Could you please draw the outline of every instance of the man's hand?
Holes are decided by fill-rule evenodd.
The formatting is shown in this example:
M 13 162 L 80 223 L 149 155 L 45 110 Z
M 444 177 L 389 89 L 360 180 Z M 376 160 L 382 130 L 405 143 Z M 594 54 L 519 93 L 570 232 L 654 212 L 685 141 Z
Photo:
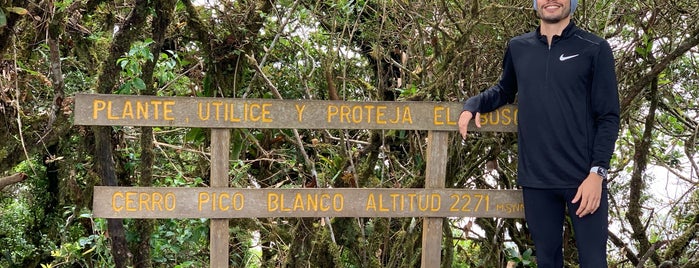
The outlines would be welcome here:
M 464 140 L 466 139 L 468 125 L 470 120 L 474 117 L 473 116 L 472 112 L 468 111 L 463 111 L 460 115 L 458 121 L 459 132 Z M 480 128 L 481 127 L 480 118 L 480 113 L 477 112 L 475 116 L 475 123 L 476 127 Z
M 597 174 L 591 172 L 578 188 L 578 190 L 572 202 L 573 203 L 580 202 L 579 208 L 576 212 L 576 215 L 581 218 L 585 216 L 593 213 L 599 208 L 601 199 L 603 178 Z

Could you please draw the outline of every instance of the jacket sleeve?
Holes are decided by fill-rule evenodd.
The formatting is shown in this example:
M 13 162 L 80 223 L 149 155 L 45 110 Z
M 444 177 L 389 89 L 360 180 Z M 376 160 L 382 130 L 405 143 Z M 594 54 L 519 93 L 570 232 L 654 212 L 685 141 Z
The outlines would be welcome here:
M 464 104 L 463 109 L 465 111 L 469 111 L 475 114 L 476 112 L 485 113 L 492 111 L 508 103 L 513 103 L 517 92 L 517 78 L 509 44 L 508 47 L 503 58 L 503 70 L 500 78 L 499 83 L 473 97 L 469 98 Z
M 609 168 L 609 163 L 613 153 L 619 130 L 619 117 L 620 109 L 617 83 L 615 71 L 614 60 L 611 48 L 607 41 L 600 43 L 600 49 L 595 63 L 591 91 L 591 102 L 593 122 L 595 131 L 592 158 L 592 166 L 599 166 Z

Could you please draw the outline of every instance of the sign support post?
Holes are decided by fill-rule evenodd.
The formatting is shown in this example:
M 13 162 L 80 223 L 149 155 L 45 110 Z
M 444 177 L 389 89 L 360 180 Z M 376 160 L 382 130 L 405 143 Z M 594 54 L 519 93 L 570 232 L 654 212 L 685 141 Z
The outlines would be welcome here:
M 210 188 L 228 188 L 229 181 L 228 176 L 229 167 L 230 129 L 213 128 L 211 131 L 211 169 Z M 229 255 L 229 219 L 210 219 L 210 267 L 228 267 Z
M 424 189 L 440 189 L 445 187 L 446 166 L 447 162 L 448 132 L 442 131 L 429 131 L 427 141 L 427 161 L 425 181 Z M 422 250 L 421 267 L 439 267 L 441 262 L 441 248 L 443 218 L 427 217 L 423 221 Z

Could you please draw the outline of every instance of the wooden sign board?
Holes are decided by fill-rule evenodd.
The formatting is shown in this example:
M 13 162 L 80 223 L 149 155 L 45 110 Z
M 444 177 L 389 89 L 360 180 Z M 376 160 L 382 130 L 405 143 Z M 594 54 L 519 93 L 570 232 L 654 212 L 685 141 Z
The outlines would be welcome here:
M 167 126 L 213 128 L 264 128 L 287 129 L 291 128 L 306 129 L 388 129 L 456 131 L 458 118 L 462 110 L 462 104 L 457 102 L 379 102 L 299 100 L 204 98 L 140 96 L 125 95 L 77 94 L 75 98 L 75 125 Z M 511 105 L 481 116 L 482 128 L 470 127 L 471 131 L 485 131 L 516 132 L 518 107 Z
M 255 218 L 274 217 L 481 217 L 522 218 L 524 210 L 522 202 L 521 190 L 476 190 L 454 189 L 390 188 L 302 188 L 262 189 L 201 187 L 197 188 L 171 187 L 113 187 L 95 186 L 93 205 L 94 216 L 102 218 Z
M 210 267 L 224 267 L 228 265 L 228 218 L 295 217 L 425 217 L 423 233 L 422 267 L 439 267 L 443 217 L 479 217 L 524 218 L 521 190 L 484 190 L 444 189 L 444 181 L 448 132 L 457 130 L 457 121 L 462 109 L 462 103 L 420 102 L 364 102 L 295 100 L 166 97 L 146 96 L 86 94 L 77 94 L 75 98 L 74 125 L 127 126 L 159 126 L 212 128 L 212 187 L 193 188 L 131 187 L 94 186 L 93 211 L 95 217 L 108 218 L 211 218 Z M 247 189 L 227 187 L 228 158 L 229 128 L 320 129 L 380 129 L 429 130 L 426 181 L 426 189 L 414 188 L 382 189 L 372 188 L 355 188 Z M 476 128 L 472 120 L 469 131 L 517 132 L 517 106 L 509 105 L 481 116 L 481 128 Z

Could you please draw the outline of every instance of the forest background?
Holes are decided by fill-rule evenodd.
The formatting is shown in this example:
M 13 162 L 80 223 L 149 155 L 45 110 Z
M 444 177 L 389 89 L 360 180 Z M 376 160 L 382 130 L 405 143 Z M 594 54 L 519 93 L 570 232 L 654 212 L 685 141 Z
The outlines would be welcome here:
M 0 267 L 205 267 L 208 265 L 208 219 L 104 220 L 91 215 L 92 189 L 95 185 L 198 187 L 209 186 L 209 137 L 207 129 L 158 127 L 94 127 L 73 125 L 73 96 L 78 93 L 247 98 L 269 98 L 368 101 L 462 101 L 497 82 L 507 39 L 532 30 L 538 25 L 530 0 L 418 1 L 394 0 L 349 0 L 327 1 L 293 0 L 202 1 L 182 0 L 0 0 Z M 610 195 L 609 261 L 611 267 L 699 267 L 699 103 L 699 2 L 692 0 L 581 0 L 573 18 L 577 25 L 609 40 L 615 54 L 621 106 L 621 132 L 612 161 Z M 424 185 L 426 131 L 308 130 L 264 129 L 231 129 L 230 187 L 337 187 L 419 188 Z M 267 218 L 230 220 L 230 263 L 232 267 L 415 267 L 420 265 L 421 218 Z M 532 265 L 532 243 L 521 219 L 466 218 L 444 220 L 442 267 L 503 267 L 508 261 Z M 455 132 L 450 137 L 447 188 L 515 189 L 516 133 L 475 133 L 464 143 Z M 575 247 L 570 228 L 566 229 L 565 262 L 574 268 Z

